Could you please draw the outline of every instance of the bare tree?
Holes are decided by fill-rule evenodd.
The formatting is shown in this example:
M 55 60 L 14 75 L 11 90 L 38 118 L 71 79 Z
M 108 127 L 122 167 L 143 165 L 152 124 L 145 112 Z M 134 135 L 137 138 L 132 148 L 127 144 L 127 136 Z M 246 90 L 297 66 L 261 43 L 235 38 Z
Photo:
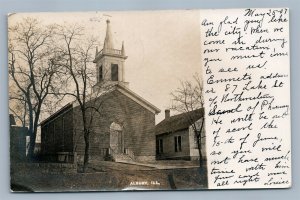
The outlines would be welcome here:
M 77 144 L 82 138 L 82 132 L 85 145 L 84 152 L 83 171 L 86 171 L 89 161 L 90 135 L 93 130 L 93 121 L 97 113 L 101 115 L 101 110 L 102 102 L 96 100 L 99 95 L 101 90 L 91 92 L 93 84 L 95 86 L 96 72 L 95 67 L 91 66 L 94 59 L 94 55 L 96 44 L 96 40 L 92 38 L 88 39 L 84 34 L 84 28 L 77 25 L 71 26 L 61 26 L 59 29 L 59 35 L 61 42 L 60 50 L 63 58 L 59 64 L 66 70 L 66 75 L 64 83 L 65 85 L 65 89 L 55 93 L 56 94 L 73 97 L 78 105 L 80 112 L 80 130 L 73 130 L 76 132 L 75 151 L 76 151 Z M 105 90 L 109 89 L 106 86 L 102 86 L 102 90 L 105 87 Z
M 36 19 L 28 18 L 24 18 L 21 22 L 9 27 L 9 46 L 8 50 L 9 58 L 9 71 L 11 83 L 17 90 L 16 94 L 21 96 L 11 96 L 9 100 L 14 100 L 18 99 L 23 105 L 25 115 L 23 119 L 28 120 L 30 140 L 29 156 L 32 156 L 34 152 L 35 142 L 41 111 L 43 104 L 53 87 L 54 78 L 57 67 L 55 64 L 56 54 L 52 47 L 53 41 L 53 35 L 55 32 L 55 27 L 52 25 L 46 26 L 42 26 L 40 22 Z M 16 113 L 18 108 L 11 108 L 12 112 Z
M 203 89 L 202 84 L 198 74 L 193 76 L 195 82 L 187 81 L 181 81 L 181 86 L 171 93 L 173 105 L 172 105 L 171 109 L 180 113 L 186 113 L 185 117 L 186 117 L 190 124 L 192 128 L 195 135 L 194 136 L 196 139 L 197 147 L 199 154 L 199 160 L 200 168 L 203 164 L 202 145 L 202 140 L 205 136 L 201 135 L 204 127 L 204 110 L 202 109 L 204 104 L 203 93 L 202 95 Z M 188 114 L 192 112 L 203 112 L 203 118 L 199 125 L 199 119 L 196 117 L 200 115 Z

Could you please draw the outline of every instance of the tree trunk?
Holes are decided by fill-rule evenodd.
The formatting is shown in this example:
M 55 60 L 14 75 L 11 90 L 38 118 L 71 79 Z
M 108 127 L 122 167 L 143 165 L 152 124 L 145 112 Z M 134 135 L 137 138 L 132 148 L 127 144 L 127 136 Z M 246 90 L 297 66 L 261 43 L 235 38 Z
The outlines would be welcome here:
M 84 159 L 83 168 L 83 172 L 86 172 L 88 166 L 89 158 L 89 144 L 90 146 L 89 139 L 89 132 L 85 127 L 84 129 L 84 136 L 85 146 Z
M 199 165 L 201 169 L 203 166 L 202 158 L 203 160 L 203 158 L 201 150 L 201 131 L 198 135 L 197 133 L 197 145 L 199 156 Z
M 28 156 L 29 154 L 29 159 L 34 160 L 34 153 L 35 145 L 36 135 L 33 131 L 30 136 L 30 140 L 29 151 Z
M 35 143 L 33 142 L 31 142 L 35 140 L 35 136 L 33 124 L 33 111 L 31 108 L 30 110 L 31 104 L 29 104 L 29 125 L 28 134 L 30 137 L 30 143 L 28 153 L 28 158 L 32 158 L 34 153 L 34 149 Z
M 199 134 L 197 134 L 197 143 L 199 155 L 199 161 L 200 169 L 200 173 L 204 172 L 204 170 L 206 167 L 202 165 L 204 164 L 203 160 L 203 156 L 201 151 L 202 147 L 201 144 L 202 140 L 202 136 L 201 133 L 203 129 L 204 123 L 204 117 L 201 124 L 201 127 L 199 131 Z

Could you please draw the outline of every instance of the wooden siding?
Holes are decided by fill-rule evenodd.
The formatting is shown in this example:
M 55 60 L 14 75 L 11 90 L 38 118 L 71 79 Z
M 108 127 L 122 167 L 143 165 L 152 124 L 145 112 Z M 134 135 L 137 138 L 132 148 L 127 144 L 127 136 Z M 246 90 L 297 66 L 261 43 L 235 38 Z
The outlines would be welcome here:
M 89 106 L 97 108 L 99 112 L 95 112 L 93 108 L 87 112 L 88 120 L 92 118 L 92 122 L 90 126 L 91 133 L 90 134 L 91 141 L 90 146 L 90 155 L 101 155 L 103 150 L 104 149 L 109 148 L 110 125 L 114 122 L 122 126 L 123 128 L 124 148 L 133 152 L 134 156 L 155 156 L 155 134 L 154 130 L 155 124 L 155 115 L 123 94 L 118 91 L 113 91 L 106 95 L 89 102 Z M 81 113 L 79 107 L 75 107 L 74 110 L 75 137 L 76 145 L 76 150 L 79 155 L 83 154 L 85 145 L 84 143 L 83 136 Z
M 69 109 L 56 117 L 42 124 L 41 131 L 41 148 L 42 154 L 46 155 L 55 154 L 58 152 L 73 152 L 73 110 Z
M 177 159 L 194 160 L 198 160 L 199 158 L 199 151 L 198 149 L 196 140 L 194 130 L 191 125 L 187 128 L 182 130 L 156 135 L 156 141 L 161 139 L 162 141 L 163 139 L 163 152 L 159 154 L 156 144 L 156 151 L 157 153 L 156 158 L 159 159 Z M 202 155 L 203 160 L 206 160 L 206 145 L 205 126 L 204 126 L 201 133 L 202 138 L 201 143 L 201 149 Z M 181 136 L 182 138 L 182 151 L 180 152 L 175 152 L 175 144 L 174 137 L 176 136 Z M 199 128 L 202 122 L 203 118 L 194 123 L 196 123 L 197 128 Z
M 189 133 L 188 129 L 183 129 L 185 130 L 181 130 L 174 132 L 166 134 L 157 135 L 156 138 L 156 140 L 162 139 L 163 143 L 163 152 L 158 154 L 157 157 L 157 159 L 189 159 L 190 157 L 190 148 Z M 175 151 L 175 139 L 173 138 L 180 136 L 181 136 L 181 151 Z
M 155 134 L 154 130 L 155 126 L 155 115 L 151 112 L 118 91 L 114 91 L 88 102 L 87 106 L 94 108 L 86 110 L 88 125 L 90 132 L 90 156 L 104 157 L 110 145 L 110 125 L 114 122 L 122 126 L 123 130 L 122 132 L 124 139 L 124 148 L 130 151 L 135 156 L 155 156 Z M 58 152 L 73 152 L 73 150 L 77 152 L 79 156 L 84 154 L 84 150 L 85 146 L 83 134 L 83 125 L 81 113 L 79 106 L 77 106 L 42 124 L 42 132 L 41 137 L 43 154 L 55 154 Z

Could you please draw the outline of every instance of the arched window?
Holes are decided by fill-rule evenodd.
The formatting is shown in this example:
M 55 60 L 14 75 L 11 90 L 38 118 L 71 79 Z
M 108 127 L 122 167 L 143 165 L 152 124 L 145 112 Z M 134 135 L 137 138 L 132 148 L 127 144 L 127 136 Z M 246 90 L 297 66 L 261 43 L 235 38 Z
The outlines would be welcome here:
M 118 124 L 114 122 L 112 122 L 112 124 L 110 126 L 110 130 L 121 131 L 122 131 L 122 129 L 121 125 Z

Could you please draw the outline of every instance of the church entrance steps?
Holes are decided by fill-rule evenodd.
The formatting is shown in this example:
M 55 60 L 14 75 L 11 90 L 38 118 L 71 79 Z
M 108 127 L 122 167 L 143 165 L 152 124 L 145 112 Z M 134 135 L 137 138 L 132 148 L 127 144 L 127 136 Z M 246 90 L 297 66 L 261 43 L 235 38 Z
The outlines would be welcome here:
M 131 162 L 132 160 L 132 159 L 129 155 L 125 154 L 117 154 L 113 156 L 114 161 L 117 162 L 125 162 L 126 163 L 127 162 Z

